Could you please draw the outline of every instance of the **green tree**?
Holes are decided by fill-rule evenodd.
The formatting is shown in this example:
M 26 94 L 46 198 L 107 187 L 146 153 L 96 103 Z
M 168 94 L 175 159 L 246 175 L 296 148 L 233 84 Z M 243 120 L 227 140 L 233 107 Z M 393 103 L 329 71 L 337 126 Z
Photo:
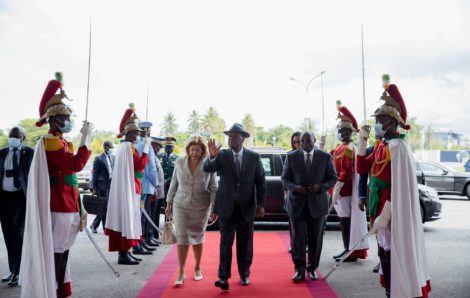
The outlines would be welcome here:
M 194 110 L 189 114 L 188 121 L 188 130 L 189 132 L 194 134 L 197 133 L 199 134 L 201 129 L 202 118 L 200 114 L 195 110 Z
M 171 136 L 175 134 L 176 134 L 178 127 L 176 123 L 176 118 L 173 113 L 169 112 L 164 116 L 161 132 L 161 134 L 167 136 Z
M 0 148 L 2 148 L 8 145 L 8 137 L 4 132 L 4 131 L 0 129 Z
M 202 134 L 207 137 L 216 139 L 216 141 L 221 145 L 224 141 L 224 136 L 223 132 L 225 128 L 225 121 L 221 118 L 217 112 L 214 107 L 210 107 L 206 113 L 203 117 L 202 124 L 203 129 Z
M 248 113 L 249 114 L 245 114 L 242 119 L 242 124 L 249 133 L 250 133 L 251 136 L 248 140 L 247 138 L 248 144 L 246 144 L 250 147 L 252 147 L 256 146 L 256 129 L 255 122 L 252 115 Z
M 294 131 L 293 129 L 287 126 L 281 124 L 271 129 L 267 132 L 266 144 L 273 146 L 275 145 L 276 148 L 282 148 L 287 150 L 291 150 L 290 138 L 292 134 Z

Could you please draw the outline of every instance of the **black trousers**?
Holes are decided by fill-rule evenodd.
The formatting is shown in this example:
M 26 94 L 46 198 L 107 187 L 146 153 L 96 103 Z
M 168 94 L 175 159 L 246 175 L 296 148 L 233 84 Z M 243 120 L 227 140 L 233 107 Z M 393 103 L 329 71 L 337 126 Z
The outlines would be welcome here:
M 236 246 L 238 270 L 240 277 L 249 277 L 250 273 L 250 268 L 253 258 L 253 229 L 254 225 L 253 220 L 247 221 L 244 218 L 243 213 L 239 204 L 235 202 L 234 210 L 230 218 L 227 219 L 219 218 L 219 224 L 221 237 L 220 244 L 220 252 L 218 277 L 222 279 L 227 279 L 231 277 L 232 252 L 232 248 L 236 233 Z
M 152 238 L 154 229 L 152 225 L 147 219 L 144 214 L 141 215 L 142 231 L 143 237 L 145 241 L 149 241 Z M 147 194 L 145 195 L 144 204 L 144 208 L 145 210 L 148 214 L 151 219 L 154 220 L 155 213 L 156 207 L 157 202 L 151 202 L 150 199 L 151 195 Z M 157 226 L 159 224 L 155 222 L 154 222 Z
M 292 249 L 291 254 L 296 271 L 314 270 L 318 268 L 321 255 L 323 240 L 323 218 L 312 218 L 306 206 L 299 217 L 290 217 L 291 235 L 291 245 Z M 306 247 L 308 243 L 308 265 L 306 261 Z
M 23 190 L 15 192 L 10 192 L 0 191 L 0 220 L 8 255 L 9 271 L 14 274 L 19 274 L 21 259 L 23 240 L 25 220 L 26 204 L 26 198 Z
M 153 214 L 152 218 L 157 226 L 158 227 L 160 227 L 160 221 L 161 209 L 165 200 L 165 199 L 161 198 L 163 199 L 157 199 L 154 210 L 155 210 L 154 214 Z M 157 239 L 159 239 L 159 235 L 157 231 L 154 230 L 156 229 L 152 229 L 152 233 L 151 235 Z
M 102 226 L 104 231 L 106 221 L 107 209 L 108 202 L 108 198 L 106 198 L 106 199 L 102 213 L 102 214 L 96 216 L 93 222 L 92 221 L 92 225 L 96 230 L 99 226 L 101 221 L 102 222 Z

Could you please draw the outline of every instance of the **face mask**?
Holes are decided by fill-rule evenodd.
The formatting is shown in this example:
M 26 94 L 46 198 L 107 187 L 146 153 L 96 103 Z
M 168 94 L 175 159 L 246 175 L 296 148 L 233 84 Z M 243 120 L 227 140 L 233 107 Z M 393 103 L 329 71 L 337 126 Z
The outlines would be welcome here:
M 388 121 L 384 124 L 376 123 L 374 126 L 374 128 L 376 136 L 381 137 L 383 137 L 385 134 L 387 130 L 385 130 L 383 129 L 384 125 L 389 123 L 391 121 Z
M 11 148 L 19 148 L 21 145 L 22 144 L 22 140 L 17 138 L 13 138 L 13 137 L 8 139 L 8 143 Z
M 136 143 L 138 143 L 142 141 L 144 139 L 140 136 L 137 136 L 136 139 Z
M 114 150 L 112 148 L 108 148 L 107 150 L 106 148 L 106 152 L 108 155 L 112 155 L 114 152 Z
M 63 133 L 70 133 L 68 132 L 72 131 L 73 127 L 73 122 L 69 120 L 67 120 L 64 122 L 64 126 L 60 128 L 60 131 Z
M 341 133 L 337 133 L 336 135 L 336 139 L 339 141 L 342 141 L 342 138 Z

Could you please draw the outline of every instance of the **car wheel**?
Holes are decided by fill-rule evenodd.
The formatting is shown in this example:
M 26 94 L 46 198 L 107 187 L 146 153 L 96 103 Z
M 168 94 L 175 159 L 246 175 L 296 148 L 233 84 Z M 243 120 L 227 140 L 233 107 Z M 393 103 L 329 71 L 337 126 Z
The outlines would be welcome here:
M 465 188 L 465 194 L 470 201 L 470 183 L 466 185 Z
M 422 221 L 422 223 L 425 223 L 425 214 L 424 209 L 422 205 L 420 205 L 420 210 Z

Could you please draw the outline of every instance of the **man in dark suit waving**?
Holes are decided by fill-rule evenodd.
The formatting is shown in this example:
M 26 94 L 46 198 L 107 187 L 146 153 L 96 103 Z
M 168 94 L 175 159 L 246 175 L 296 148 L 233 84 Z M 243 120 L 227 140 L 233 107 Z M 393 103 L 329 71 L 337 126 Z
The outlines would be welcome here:
M 305 271 L 307 268 L 310 279 L 315 280 L 318 278 L 315 271 L 318 267 L 321 253 L 322 233 L 323 218 L 327 215 L 328 207 L 327 191 L 330 187 L 334 186 L 337 180 L 337 176 L 333 166 L 331 155 L 319 149 L 314 149 L 315 138 L 313 133 L 309 132 L 304 132 L 301 136 L 301 149 L 295 150 L 287 154 L 283 168 L 282 181 L 285 188 L 289 190 L 286 206 L 289 217 L 291 228 L 292 259 L 295 267 L 295 273 L 292 278 L 294 282 L 305 280 Z M 308 243 L 308 266 L 306 262 L 306 246 Z
M 250 268 L 253 257 L 253 228 L 255 215 L 258 219 L 264 216 L 264 203 L 266 191 L 266 183 L 264 171 L 259 154 L 242 147 L 244 139 L 251 137 L 242 125 L 235 123 L 229 130 L 224 132 L 228 137 L 229 149 L 220 150 L 213 139 L 208 142 L 210 158 L 204 163 L 204 171 L 212 173 L 217 171 L 220 177 L 218 190 L 216 196 L 214 213 L 218 216 L 221 236 L 220 245 L 219 267 L 218 274 L 219 280 L 214 283 L 223 290 L 229 290 L 228 280 L 231 276 L 232 246 L 236 233 L 237 241 L 237 262 L 241 285 L 245 286 L 249 285 Z
M 113 152 L 114 147 L 112 142 L 108 141 L 104 141 L 103 146 L 104 152 L 100 155 L 95 157 L 93 164 L 93 171 L 92 184 L 93 192 L 97 194 L 98 196 L 106 198 L 106 202 L 102 214 L 97 215 L 94 220 L 90 227 L 93 233 L 97 233 L 97 229 L 101 221 L 104 229 L 106 221 L 107 206 L 107 202 L 109 195 L 110 188 L 112 175 L 115 159 Z
M 25 137 L 25 133 L 22 127 L 15 127 L 10 130 L 8 142 L 9 146 L 0 150 L 0 180 L 1 184 L 0 193 L 0 219 L 8 255 L 8 260 L 10 273 L 0 280 L 7 283 L 11 286 L 17 286 L 20 266 L 24 231 L 26 206 L 26 196 L 29 171 L 34 153 L 33 149 L 23 144 Z

